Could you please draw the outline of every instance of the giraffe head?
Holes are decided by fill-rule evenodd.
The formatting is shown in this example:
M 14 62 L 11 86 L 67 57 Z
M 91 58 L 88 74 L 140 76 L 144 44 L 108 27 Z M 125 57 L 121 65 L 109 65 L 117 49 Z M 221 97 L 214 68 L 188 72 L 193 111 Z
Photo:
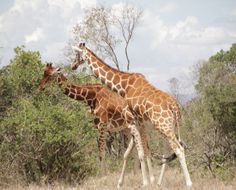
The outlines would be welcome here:
M 44 69 L 44 72 L 42 80 L 41 79 L 39 88 L 40 90 L 44 90 L 45 89 L 45 85 L 49 82 L 56 79 L 59 74 L 61 74 L 61 68 L 54 68 L 52 65 L 52 63 L 47 63 Z
M 72 70 L 76 70 L 80 64 L 81 65 L 84 64 L 86 59 L 85 52 L 84 50 L 86 50 L 85 43 L 80 43 L 78 47 L 76 46 L 72 46 L 72 48 L 75 52 L 76 53 L 76 57 L 74 61 L 72 62 L 71 66 Z

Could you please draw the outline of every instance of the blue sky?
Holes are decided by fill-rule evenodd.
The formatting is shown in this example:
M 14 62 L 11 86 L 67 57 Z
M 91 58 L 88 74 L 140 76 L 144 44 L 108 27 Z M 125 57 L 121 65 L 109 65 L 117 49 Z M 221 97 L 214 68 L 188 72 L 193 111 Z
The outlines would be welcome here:
M 0 0 L 0 48 L 0 56 L 2 66 L 8 64 L 13 55 L 13 48 L 20 45 L 25 45 L 27 49 L 38 50 L 41 54 L 44 61 L 50 61 L 58 63 L 63 62 L 64 58 L 63 48 L 64 49 L 72 35 L 71 31 L 73 26 L 81 19 L 85 8 L 98 5 L 103 5 L 113 7 L 120 6 L 127 3 L 143 10 L 143 16 L 139 26 L 136 31 L 130 47 L 131 67 L 131 71 L 139 72 L 143 73 L 152 84 L 161 89 L 168 90 L 168 80 L 173 77 L 177 77 L 182 83 L 182 88 L 187 93 L 193 92 L 192 77 L 192 68 L 201 60 L 207 60 L 212 55 L 221 49 L 228 50 L 232 43 L 236 42 L 236 0 L 180 0 L 176 1 L 172 0 L 150 0 L 146 1 L 136 0 L 128 0 L 126 1 L 114 0 L 107 1 L 101 0 Z

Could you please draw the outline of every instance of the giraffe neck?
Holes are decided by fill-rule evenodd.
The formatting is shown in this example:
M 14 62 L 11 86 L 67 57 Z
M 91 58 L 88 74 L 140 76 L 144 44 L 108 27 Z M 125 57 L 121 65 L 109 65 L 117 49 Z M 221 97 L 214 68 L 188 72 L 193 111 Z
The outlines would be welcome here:
M 64 75 L 60 73 L 60 75 L 59 73 L 57 77 L 56 78 L 56 82 L 57 82 L 59 87 L 63 88 L 64 85 L 65 87 L 67 79 Z
M 120 71 L 109 66 L 90 50 L 91 49 L 86 48 L 86 56 L 88 61 L 88 65 L 89 65 L 92 71 L 102 82 L 103 83 L 111 89 L 116 92 L 122 96 L 126 95 L 125 94 L 125 90 L 127 85 L 127 77 L 131 74 L 124 72 Z
M 97 86 L 93 85 L 95 86 L 90 85 L 86 86 L 82 86 L 70 84 L 66 84 L 66 82 L 67 78 L 62 74 L 59 74 L 57 78 L 57 82 L 60 87 L 64 90 L 64 94 L 73 99 L 87 103 L 90 107 L 92 109 L 94 108 L 95 100 L 98 89 Z

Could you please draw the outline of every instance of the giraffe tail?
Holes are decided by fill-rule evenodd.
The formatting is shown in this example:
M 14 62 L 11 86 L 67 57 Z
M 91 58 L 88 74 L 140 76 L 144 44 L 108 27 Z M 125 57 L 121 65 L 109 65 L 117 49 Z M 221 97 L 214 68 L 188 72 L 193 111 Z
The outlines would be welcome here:
M 177 129 L 177 134 L 179 143 L 181 141 L 180 134 L 180 123 L 181 117 L 179 104 L 176 102 L 174 104 L 170 105 L 170 108 L 174 116 L 174 121 L 175 129 Z
M 181 118 L 179 106 L 178 108 L 175 112 L 174 115 L 175 113 L 175 125 L 177 129 L 178 141 L 181 142 L 180 131 L 180 122 Z
M 174 153 L 172 153 L 172 154 L 168 156 L 162 155 L 163 156 L 156 154 L 152 155 L 155 159 L 159 159 L 160 160 L 159 165 L 162 165 L 170 162 L 176 159 L 177 157 L 178 156 Z
M 177 157 L 178 156 L 174 153 L 172 153 L 172 154 L 168 156 L 164 156 L 163 154 L 163 157 L 161 159 L 160 165 L 167 163 L 169 163 L 176 159 Z M 180 145 L 183 146 L 184 149 L 188 147 L 187 146 L 183 141 L 179 141 Z
M 172 109 L 175 119 L 175 126 L 177 129 L 177 131 L 178 141 L 183 148 L 186 149 L 187 147 L 186 143 L 182 140 L 181 141 L 180 132 L 180 123 L 181 119 L 180 108 L 178 103 L 176 103 L 175 107 L 177 108 L 173 109 Z
M 181 142 L 180 133 L 180 127 L 177 128 L 178 141 Z

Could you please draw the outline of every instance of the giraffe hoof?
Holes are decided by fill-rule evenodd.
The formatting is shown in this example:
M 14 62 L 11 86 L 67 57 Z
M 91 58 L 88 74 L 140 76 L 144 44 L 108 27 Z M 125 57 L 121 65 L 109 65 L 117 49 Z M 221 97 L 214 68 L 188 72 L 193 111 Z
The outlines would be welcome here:
M 190 181 L 186 183 L 187 187 L 190 188 L 192 187 L 192 182 Z
M 143 187 L 147 187 L 149 185 L 148 181 L 146 181 L 143 183 Z
M 117 185 L 117 189 L 121 189 L 121 188 L 123 184 L 124 183 L 120 180 L 119 180 Z
M 122 186 L 119 184 L 117 185 L 117 189 L 121 189 Z
M 154 184 L 155 180 L 155 177 L 153 176 L 151 176 L 150 179 L 151 184 Z

